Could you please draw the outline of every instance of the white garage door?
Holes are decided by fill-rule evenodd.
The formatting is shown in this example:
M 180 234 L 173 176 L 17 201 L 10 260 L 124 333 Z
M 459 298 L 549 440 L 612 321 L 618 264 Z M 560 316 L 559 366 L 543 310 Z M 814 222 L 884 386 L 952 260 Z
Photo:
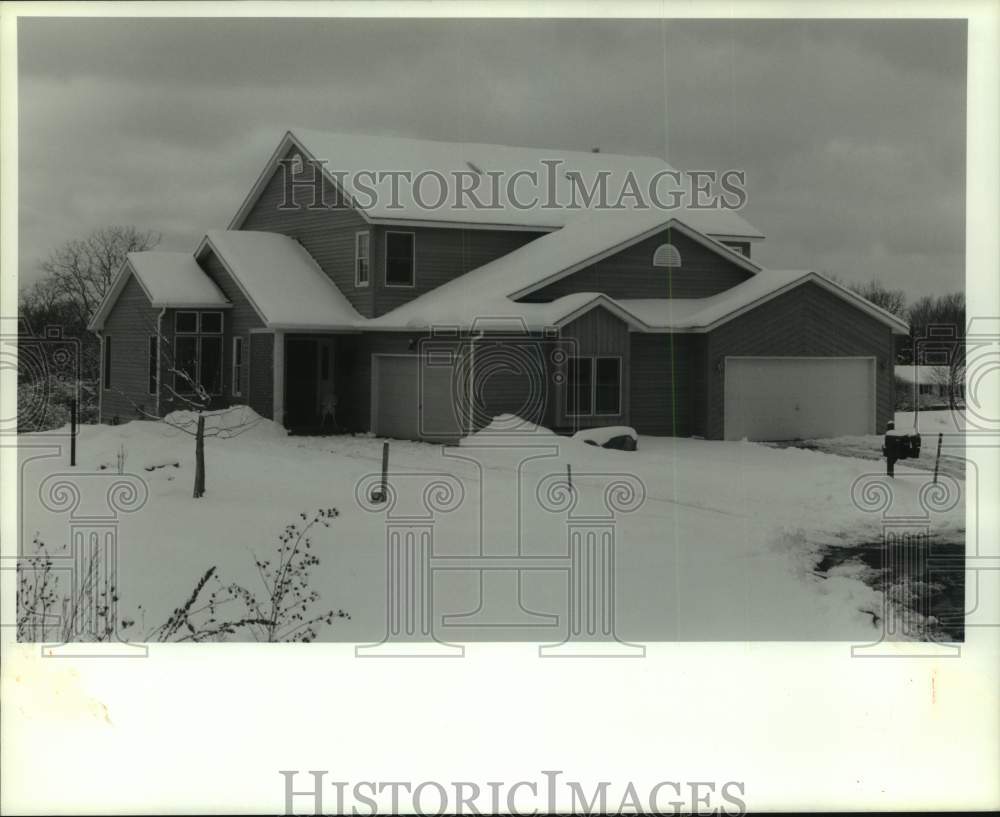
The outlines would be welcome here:
M 453 367 L 425 361 L 418 355 L 374 355 L 372 379 L 373 385 L 373 432 L 379 436 L 404 439 L 452 442 L 462 436 L 461 424 L 457 416 L 460 412 L 452 398 Z
M 821 358 L 727 357 L 725 367 L 725 439 L 782 440 L 818 438 L 875 433 L 875 411 L 874 358 Z

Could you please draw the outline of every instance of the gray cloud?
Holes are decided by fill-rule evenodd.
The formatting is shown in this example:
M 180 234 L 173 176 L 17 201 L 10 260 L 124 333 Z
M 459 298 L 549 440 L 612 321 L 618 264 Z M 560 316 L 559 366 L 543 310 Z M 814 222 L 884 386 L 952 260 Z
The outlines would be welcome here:
M 54 245 L 108 223 L 131 223 L 160 230 L 168 249 L 192 249 L 204 230 L 226 225 L 282 133 L 290 126 L 463 140 L 665 155 L 677 168 L 745 169 L 750 197 L 745 215 L 769 236 L 756 250 L 761 261 L 777 267 L 816 267 L 853 280 L 875 277 L 917 295 L 962 287 L 964 265 L 965 25 L 960 21 L 488 21 L 338 20 L 79 20 L 21 19 L 19 32 L 20 268 L 23 281 L 36 278 L 38 263 Z

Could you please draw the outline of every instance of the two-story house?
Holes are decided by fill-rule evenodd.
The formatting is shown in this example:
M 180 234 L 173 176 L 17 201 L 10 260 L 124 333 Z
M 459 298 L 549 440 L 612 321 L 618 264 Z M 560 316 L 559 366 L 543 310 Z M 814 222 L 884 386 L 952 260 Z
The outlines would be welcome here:
M 753 259 L 752 246 L 764 236 L 733 210 L 547 207 L 541 204 L 482 207 L 430 206 L 410 189 L 375 196 L 357 180 L 374 171 L 509 176 L 524 168 L 558 167 L 555 184 L 566 186 L 572 174 L 602 170 L 613 180 L 627 173 L 646 180 L 670 167 L 656 158 L 298 131 L 287 132 L 226 230 L 210 230 L 192 254 L 155 251 L 131 254 L 91 323 L 102 340 L 101 419 L 108 422 L 163 415 L 186 405 L 193 383 L 200 384 L 216 406 L 243 404 L 297 432 L 321 432 L 335 428 L 400 438 L 452 441 L 506 413 L 559 431 L 606 425 L 631 425 L 640 433 L 730 439 L 781 439 L 876 433 L 893 412 L 893 335 L 908 332 L 901 320 L 816 272 L 767 270 Z

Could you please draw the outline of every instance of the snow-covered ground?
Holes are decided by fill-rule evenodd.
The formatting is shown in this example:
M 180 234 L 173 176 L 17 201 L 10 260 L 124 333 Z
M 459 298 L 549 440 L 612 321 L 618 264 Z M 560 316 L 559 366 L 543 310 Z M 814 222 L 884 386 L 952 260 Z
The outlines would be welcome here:
M 943 434 L 939 472 L 965 479 L 965 446 L 964 433 L 967 427 L 975 428 L 974 422 L 970 425 L 963 410 L 954 411 L 944 409 L 918 412 L 902 411 L 895 414 L 896 432 L 907 432 L 918 431 L 923 439 L 920 458 L 905 461 L 910 468 L 928 471 L 934 471 L 938 436 Z M 803 440 L 772 444 L 779 447 L 796 447 L 837 455 L 872 460 L 882 460 L 883 435 L 865 435 L 823 439 Z
M 861 580 L 863 569 L 842 565 L 823 577 L 813 571 L 827 549 L 880 541 L 881 515 L 859 508 L 851 487 L 864 476 L 882 485 L 881 468 L 870 461 L 791 448 L 778 449 L 758 444 L 640 436 L 638 452 L 610 451 L 544 432 L 522 434 L 514 446 L 482 435 L 450 448 L 415 442 L 391 441 L 390 484 L 398 499 L 391 512 L 362 507 L 355 490 L 379 470 L 383 440 L 365 436 L 291 437 L 265 419 L 232 438 L 211 437 L 206 441 L 207 495 L 192 500 L 194 440 L 168 424 L 136 421 L 119 426 L 85 426 L 81 430 L 74 478 L 86 494 L 90 474 L 116 473 L 116 454 L 126 452 L 124 471 L 143 478 L 150 496 L 140 511 L 120 517 L 118 571 L 122 611 L 138 619 L 140 631 L 149 632 L 187 598 L 199 577 L 213 565 L 225 580 L 255 586 L 254 557 L 268 558 L 286 524 L 319 508 L 337 507 L 340 517 L 314 537 L 313 550 L 321 560 L 311 581 L 323 608 L 342 608 L 351 614 L 320 632 L 329 641 L 379 642 L 386 629 L 386 530 L 421 511 L 427 485 L 443 478 L 457 490 L 454 509 L 434 515 L 434 556 L 520 553 L 524 556 L 566 555 L 567 513 L 543 509 L 537 497 L 560 483 L 571 465 L 577 519 L 604 513 L 608 483 L 629 480 L 645 496 L 638 509 L 616 515 L 618 635 L 629 641 L 830 639 L 872 641 L 880 632 L 872 625 L 883 609 L 881 595 Z M 443 640 L 526 640 L 555 643 L 565 637 L 567 598 L 566 574 L 553 568 L 524 573 L 522 605 L 529 610 L 560 615 L 559 623 L 524 628 L 440 627 L 442 615 L 473 612 L 479 603 L 479 574 L 470 570 L 436 571 L 434 578 L 434 624 Z M 29 542 L 36 533 L 56 556 L 67 554 L 69 512 L 45 509 L 38 499 L 41 482 L 49 475 L 68 472 L 65 457 L 36 457 L 52 434 L 22 435 L 22 538 Z M 892 487 L 892 515 L 921 513 L 919 493 L 930 475 L 900 463 Z M 962 541 L 962 503 L 931 516 L 932 531 L 950 541 Z

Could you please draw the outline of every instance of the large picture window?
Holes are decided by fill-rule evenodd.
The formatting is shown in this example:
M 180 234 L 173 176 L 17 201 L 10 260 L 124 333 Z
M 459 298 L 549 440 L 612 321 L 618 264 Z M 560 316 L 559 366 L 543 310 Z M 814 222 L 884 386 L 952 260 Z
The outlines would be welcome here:
M 221 312 L 176 312 L 175 319 L 174 364 L 174 389 L 180 393 L 195 393 L 199 387 L 210 395 L 220 395 L 223 390 L 223 321 Z
M 413 233 L 407 232 L 390 232 L 386 232 L 385 284 L 388 286 L 413 287 L 415 279 L 415 237 Z
M 569 357 L 567 363 L 566 394 L 566 414 L 573 416 L 617 416 L 621 414 L 622 366 L 620 357 L 602 356 L 591 357 Z

